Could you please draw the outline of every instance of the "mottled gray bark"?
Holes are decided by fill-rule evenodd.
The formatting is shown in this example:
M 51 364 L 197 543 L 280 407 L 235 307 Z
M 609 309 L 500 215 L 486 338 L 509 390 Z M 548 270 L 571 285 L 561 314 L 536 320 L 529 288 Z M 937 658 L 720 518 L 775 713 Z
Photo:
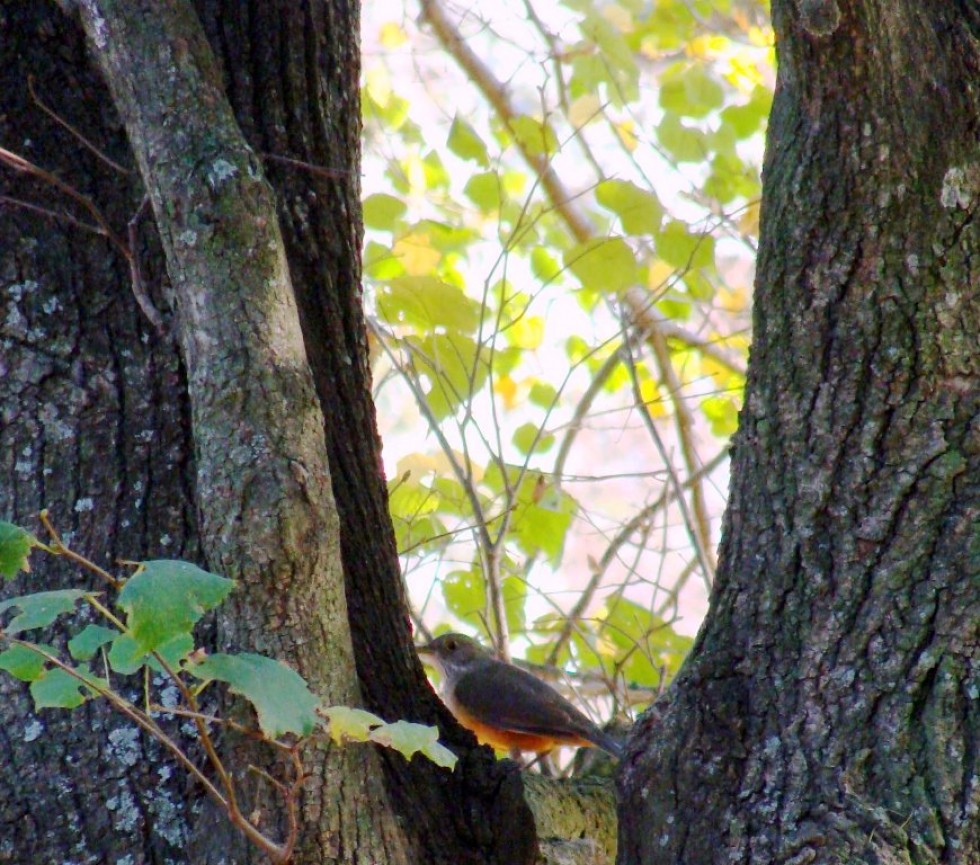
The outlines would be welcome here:
M 289 660 L 332 702 L 357 702 L 359 690 L 384 717 L 441 722 L 464 767 L 451 776 L 425 761 L 358 747 L 312 755 L 299 861 L 528 862 L 534 854 L 533 824 L 513 765 L 495 761 L 452 724 L 428 688 L 413 654 L 381 476 L 359 291 L 357 8 L 343 2 L 199 4 L 199 14 L 223 64 L 221 82 L 184 3 L 81 3 L 92 45 L 114 87 L 110 96 L 90 68 L 75 19 L 41 3 L 0 9 L 4 60 L 0 140 L 91 195 L 120 234 L 141 203 L 145 176 L 163 243 L 143 218 L 143 275 L 173 339 L 159 336 L 135 304 L 125 264 L 105 240 L 20 207 L 4 207 L 0 226 L 4 313 L 0 387 L 2 462 L 9 483 L 0 486 L 0 516 L 30 526 L 34 512 L 46 505 L 77 550 L 108 566 L 115 558 L 184 557 L 239 579 L 243 585 L 208 638 L 209 645 L 262 651 Z M 0 862 L 251 862 L 259 858 L 150 742 L 94 704 L 73 715 L 45 712 L 39 725 L 23 687 L 3 676 L 0 708 L 7 758 L 0 762 Z M 27 100 L 28 73 L 61 114 L 132 172 L 118 177 Z M 257 149 L 336 169 L 335 180 L 289 167 L 274 173 L 275 197 L 263 180 Z M 66 202 L 39 184 L 0 172 L 3 192 L 57 210 Z M 57 567 L 14 585 L 12 591 L 65 586 L 71 577 Z M 266 829 L 282 817 L 275 796 L 253 782 Z M 226 734 L 219 744 L 237 768 L 260 757 Z M 245 147 L 223 102 L 227 92 L 254 150 Z M 118 101 L 136 152 L 137 173 L 113 106 Z M 329 475 L 340 499 L 338 524 L 330 496 Z M 342 552 L 346 587 L 339 581 L 338 546 Z M 277 237 L 277 205 L 285 239 Z
M 386 786 L 393 808 L 411 841 L 413 862 L 452 864 L 494 862 L 510 865 L 530 861 L 534 854 L 534 824 L 514 764 L 496 761 L 461 731 L 430 690 L 413 651 L 411 630 L 387 504 L 387 493 L 375 423 L 360 284 L 360 176 L 349 154 L 358 152 L 360 137 L 360 101 L 352 96 L 359 83 L 359 57 L 354 39 L 359 12 L 356 4 L 328 3 L 297 4 L 264 0 L 199 0 L 197 5 L 210 42 L 223 67 L 227 92 L 237 119 L 256 152 L 264 154 L 266 171 L 278 194 L 279 213 L 309 358 L 323 414 L 332 481 L 338 507 L 350 626 L 363 697 L 368 708 L 388 719 L 403 718 L 443 726 L 443 741 L 464 756 L 465 769 L 450 775 L 424 759 L 406 761 L 392 751 L 381 751 Z M 290 46 L 270 61 L 275 46 Z
M 118 559 L 173 557 L 201 560 L 195 516 L 193 459 L 184 370 L 178 355 L 144 318 L 132 296 L 126 265 L 106 239 L 11 205 L 0 206 L 0 517 L 40 531 L 35 514 L 45 506 L 72 546 L 109 568 Z M 0 859 L 4 863 L 76 863 L 181 861 L 193 795 L 184 776 L 134 726 L 96 702 L 70 714 L 49 709 L 36 714 L 25 686 L 3 675 L 0 682 Z M 103 84 L 88 64 L 80 31 L 49 3 L 16 3 L 0 8 L 0 142 L 68 181 L 102 207 L 110 225 L 123 234 L 143 195 L 138 178 L 110 170 L 32 103 L 27 85 L 30 74 L 44 100 L 113 158 L 128 165 L 127 146 Z M 0 168 L 0 194 L 83 216 L 78 208 L 42 184 Z M 4 595 L 69 586 L 79 577 L 77 569 L 49 559 L 4 589 Z M 163 308 L 160 270 L 146 254 L 143 271 L 153 299 Z M 145 254 L 155 248 L 148 232 L 142 231 Z
M 693 653 L 666 700 L 639 725 L 621 782 L 620 863 L 971 863 L 980 860 L 980 711 L 980 219 L 980 9 L 975 2 L 895 0 L 773 2 L 780 65 L 764 170 L 762 229 L 749 383 L 733 456 L 731 494 L 711 610 Z
M 327 705 L 357 705 L 360 701 L 347 618 L 336 511 L 323 437 L 323 421 L 306 355 L 272 189 L 238 127 L 222 88 L 218 69 L 193 6 L 183 0 L 93 0 L 80 6 L 82 23 L 120 112 L 153 207 L 175 296 L 175 330 L 187 366 L 204 551 L 221 573 L 239 579 L 242 589 L 219 618 L 221 643 L 273 655 L 296 667 Z M 321 747 L 307 749 L 300 847 L 294 862 L 407 862 L 405 846 L 385 797 L 377 755 L 366 748 Z M 221 862 L 227 849 L 214 847 L 210 831 L 196 847 L 198 858 Z M 240 761 L 241 783 L 247 786 L 248 757 Z

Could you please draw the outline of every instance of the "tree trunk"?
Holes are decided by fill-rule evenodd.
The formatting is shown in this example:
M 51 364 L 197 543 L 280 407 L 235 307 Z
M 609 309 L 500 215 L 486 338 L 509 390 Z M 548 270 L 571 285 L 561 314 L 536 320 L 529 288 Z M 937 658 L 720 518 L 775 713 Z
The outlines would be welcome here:
M 458 752 L 474 751 L 462 773 L 447 774 L 424 759 L 407 762 L 393 752 L 381 750 L 389 798 L 412 841 L 413 861 L 430 863 L 527 862 L 534 854 L 534 827 L 514 765 L 494 761 L 485 750 L 477 750 L 431 693 L 412 648 L 412 634 L 388 508 L 372 394 L 360 280 L 361 236 L 359 162 L 350 157 L 360 152 L 359 55 L 356 42 L 359 8 L 342 4 L 311 4 L 305 11 L 288 2 L 198 2 L 208 37 L 224 68 L 229 97 L 237 119 L 255 151 L 264 155 L 267 173 L 278 194 L 279 214 L 309 359 L 323 413 L 331 476 L 338 508 L 350 627 L 365 706 L 388 720 L 403 718 L 444 727 L 444 741 Z M 277 63 L 268 61 L 270 45 L 292 46 Z M 505 824 L 509 832 L 490 830 Z
M 974 2 L 895 0 L 779 0 L 772 4 L 780 64 L 764 169 L 763 218 L 749 381 L 733 457 L 731 493 L 711 609 L 691 657 L 666 700 L 640 723 L 621 781 L 620 863 L 702 863 L 975 862 L 980 860 L 980 748 L 980 355 L 980 152 L 980 11 Z
M 126 265 L 109 241 L 56 219 L 4 204 L 0 212 L 0 515 L 35 529 L 37 512 L 45 506 L 72 546 L 110 569 L 118 558 L 202 558 L 194 502 L 195 477 L 184 366 L 171 345 L 150 325 L 134 300 Z M 26 688 L 4 675 L 0 679 L 0 729 L 3 733 L 0 767 L 0 861 L 16 863 L 82 862 L 182 862 L 189 826 L 188 782 L 156 745 L 98 701 L 70 713 L 51 710 L 36 714 Z M 142 189 L 135 171 L 125 176 L 108 167 L 32 103 L 27 87 L 30 74 L 43 100 L 112 158 L 133 169 L 124 135 L 99 76 L 88 64 L 81 30 L 49 3 L 14 3 L 0 9 L 0 145 L 14 149 L 71 183 L 100 206 L 118 233 L 141 205 Z M 84 213 L 44 185 L 0 167 L 0 192 L 60 212 Z M 50 561 L 5 589 L 4 595 L 68 586 L 78 579 L 77 569 L 60 560 Z M 156 303 L 163 307 L 159 258 L 144 255 L 144 278 Z M 147 251 L 159 253 L 159 243 L 147 240 Z
M 74 548 L 110 568 L 116 558 L 184 557 L 239 579 L 243 588 L 217 624 L 217 645 L 270 653 L 294 663 L 329 702 L 365 702 L 386 717 L 444 723 L 448 742 L 463 755 L 464 770 L 450 775 L 425 761 L 356 745 L 312 755 L 298 861 L 527 863 L 535 853 L 533 826 L 513 764 L 497 763 L 457 729 L 432 696 L 414 656 L 385 499 L 360 310 L 356 10 L 341 2 L 200 4 L 200 16 L 224 67 L 225 93 L 188 5 L 162 1 L 86 3 L 80 12 L 111 87 L 111 97 L 89 68 L 77 23 L 46 4 L 16 4 L 1 16 L 4 85 L 0 140 L 91 196 L 120 235 L 144 195 L 135 170 L 121 179 L 29 101 L 25 86 L 29 72 L 58 113 L 131 170 L 133 163 L 111 106 L 118 103 L 160 227 L 162 244 L 145 225 L 144 277 L 178 348 L 140 313 L 123 260 L 107 241 L 35 211 L 5 207 L 0 228 L 0 276 L 4 283 L 1 453 L 10 482 L 0 489 L 2 517 L 26 524 L 46 505 Z M 200 795 L 154 746 L 96 703 L 83 708 L 86 718 L 48 711 L 36 718 L 23 687 L 3 677 L 0 707 L 9 759 L 0 762 L 0 862 L 189 862 L 258 860 L 217 813 L 199 808 Z M 330 168 L 328 176 L 270 160 L 277 201 L 223 105 L 226 92 L 254 149 Z M 58 212 L 66 200 L 42 185 L 2 172 L 3 193 Z M 14 588 L 27 591 L 68 585 L 71 570 L 57 567 Z M 164 254 L 172 285 L 161 286 Z
M 305 353 L 273 193 L 238 127 L 220 85 L 218 70 L 193 7 L 183 0 L 104 0 L 80 7 L 83 25 L 123 119 L 156 217 L 176 301 L 175 328 L 188 372 L 204 550 L 213 568 L 239 580 L 242 590 L 219 622 L 221 644 L 283 658 L 298 670 L 327 705 L 357 705 L 360 701 L 347 618 L 336 513 L 322 435 L 323 423 Z M 384 794 L 376 755 L 366 748 L 310 747 L 305 752 L 306 779 L 297 862 L 408 862 L 407 850 Z M 197 860 L 222 861 L 228 844 L 208 828 L 195 848 Z M 242 785 L 247 787 L 251 754 L 238 760 Z

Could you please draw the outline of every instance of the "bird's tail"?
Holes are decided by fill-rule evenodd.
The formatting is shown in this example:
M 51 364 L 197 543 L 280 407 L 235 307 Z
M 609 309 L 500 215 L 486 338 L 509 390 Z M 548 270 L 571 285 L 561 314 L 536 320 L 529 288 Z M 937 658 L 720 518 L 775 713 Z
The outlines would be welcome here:
M 597 727 L 589 738 L 595 745 L 618 759 L 622 758 L 624 751 L 624 743 Z

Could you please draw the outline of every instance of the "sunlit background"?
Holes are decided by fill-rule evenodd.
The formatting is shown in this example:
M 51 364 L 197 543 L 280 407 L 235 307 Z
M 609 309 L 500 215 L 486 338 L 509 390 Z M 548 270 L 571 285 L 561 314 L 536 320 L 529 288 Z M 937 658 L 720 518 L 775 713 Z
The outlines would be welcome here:
M 687 0 L 646 2 L 512 0 L 492 3 L 365 2 L 363 19 L 365 278 L 374 342 L 378 409 L 399 549 L 419 631 L 465 630 L 529 660 L 558 665 L 584 682 L 597 678 L 615 689 L 618 710 L 656 691 L 680 664 L 706 609 L 727 490 L 727 444 L 737 422 L 747 356 L 763 138 L 774 76 L 767 8 L 762 3 Z

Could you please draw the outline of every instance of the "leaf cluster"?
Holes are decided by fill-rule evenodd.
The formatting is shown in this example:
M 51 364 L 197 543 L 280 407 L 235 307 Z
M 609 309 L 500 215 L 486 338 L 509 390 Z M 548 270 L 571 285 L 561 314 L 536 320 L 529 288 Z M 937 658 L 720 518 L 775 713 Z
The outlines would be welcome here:
M 183 561 L 159 560 L 134 563 L 130 575 L 119 580 L 65 546 L 42 512 L 41 517 L 54 540 L 48 545 L 17 525 L 0 521 L 0 577 L 8 580 L 30 571 L 30 552 L 36 548 L 52 555 L 65 555 L 107 580 L 112 601 L 102 593 L 74 588 L 28 593 L 0 601 L 0 670 L 28 684 L 36 710 L 55 709 L 72 710 L 91 700 L 104 700 L 167 748 L 225 809 L 231 821 L 276 861 L 288 861 L 296 839 L 298 790 L 305 774 L 300 757 L 304 740 L 324 732 L 336 743 L 371 742 L 399 751 L 408 759 L 418 752 L 446 769 L 455 766 L 456 756 L 438 742 L 438 729 L 400 720 L 390 723 L 364 710 L 323 705 L 297 672 L 280 660 L 249 652 L 208 654 L 194 640 L 193 629 L 207 613 L 219 606 L 234 589 L 234 581 Z M 292 832 L 284 845 L 277 844 L 263 834 L 253 819 L 239 813 L 231 775 L 226 771 L 210 734 L 211 724 L 225 725 L 289 754 L 295 772 L 291 784 L 265 776 L 283 795 Z M 216 681 L 250 704 L 257 720 L 254 730 L 202 712 L 198 698 Z M 185 747 L 158 723 L 159 717 L 172 715 L 189 717 L 220 782 L 217 786 L 190 758 Z M 62 648 L 28 636 L 60 622 L 71 634 Z M 123 683 L 133 676 L 143 676 L 144 704 L 138 705 L 125 696 Z M 164 685 L 175 685 L 180 695 L 179 704 L 152 697 Z
M 772 37 L 765 6 L 753 0 L 667 0 L 655 3 L 570 0 L 549 5 L 525 0 L 521 21 L 505 10 L 472 10 L 458 21 L 440 0 L 421 0 L 420 28 L 383 18 L 362 91 L 366 139 L 365 264 L 384 431 L 391 465 L 390 508 L 420 629 L 429 621 L 483 632 L 500 648 L 515 634 L 527 639 L 528 657 L 651 692 L 676 670 L 690 641 L 674 630 L 688 580 L 710 585 L 725 452 L 740 406 L 747 346 L 749 282 L 758 226 L 759 163 L 773 80 Z M 570 563 L 565 551 L 573 545 L 595 551 Z M 580 590 L 562 596 L 566 580 Z

